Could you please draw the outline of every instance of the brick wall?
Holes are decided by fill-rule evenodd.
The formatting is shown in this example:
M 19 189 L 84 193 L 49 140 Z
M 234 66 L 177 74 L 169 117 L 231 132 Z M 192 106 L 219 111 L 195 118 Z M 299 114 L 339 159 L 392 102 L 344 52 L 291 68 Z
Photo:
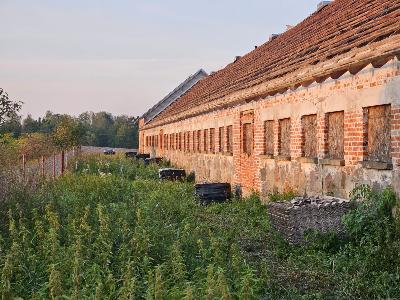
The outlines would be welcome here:
M 159 134 L 161 129 L 168 136 L 174 134 L 177 138 L 181 132 L 189 132 L 189 151 L 165 149 L 156 148 L 157 155 L 166 157 L 174 164 L 196 173 L 198 181 L 230 182 L 241 186 L 246 193 L 254 189 L 264 195 L 275 191 L 293 190 L 301 194 L 325 194 L 346 197 L 356 183 L 368 183 L 376 187 L 381 187 L 392 184 L 400 192 L 400 65 L 398 59 L 393 59 L 381 68 L 374 68 L 370 65 L 356 75 L 347 73 L 335 80 L 330 78 L 320 83 L 315 83 L 260 100 L 198 116 L 160 127 L 141 130 L 140 145 L 144 152 L 150 152 L 150 147 L 143 146 L 145 137 Z M 368 164 L 368 128 L 365 114 L 366 108 L 390 104 L 390 151 L 391 165 Z M 312 128 L 316 146 L 312 153 L 316 152 L 318 160 L 312 157 L 303 157 L 307 152 L 305 140 L 306 136 L 304 116 L 314 116 Z M 250 112 L 252 116 L 254 149 L 251 154 L 243 152 L 243 127 Z M 288 157 L 284 158 L 280 157 L 282 146 L 280 142 L 281 131 L 280 120 L 290 119 L 290 140 L 286 142 L 289 149 Z M 265 154 L 265 121 L 273 121 L 273 134 L 270 138 L 273 142 L 273 156 Z M 228 126 L 232 126 L 233 150 L 229 154 L 227 131 Z M 219 151 L 219 130 L 222 126 L 224 137 L 224 152 Z M 210 131 L 213 132 L 215 153 L 210 152 Z

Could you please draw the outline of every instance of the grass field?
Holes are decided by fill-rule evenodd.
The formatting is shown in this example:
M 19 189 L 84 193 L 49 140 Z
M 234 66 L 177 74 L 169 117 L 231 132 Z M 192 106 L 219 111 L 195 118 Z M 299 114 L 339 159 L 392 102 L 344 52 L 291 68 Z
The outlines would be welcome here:
M 20 298 L 25 299 L 353 299 L 400 298 L 400 250 L 399 225 L 391 210 L 397 201 L 390 189 L 375 194 L 364 186 L 355 191 L 354 198 L 361 194 L 365 200 L 356 210 L 346 216 L 344 221 L 349 235 L 343 240 L 338 240 L 334 235 L 312 236 L 311 242 L 305 246 L 290 246 L 269 228 L 266 208 L 255 195 L 245 199 L 234 199 L 229 203 L 206 206 L 197 206 L 192 183 L 160 182 L 157 177 L 158 166 L 147 166 L 119 157 L 88 156 L 73 165 L 74 171 L 55 181 L 45 182 L 35 191 L 20 187 L 13 191 L 12 196 L 0 205 L 0 262 L 2 299 Z

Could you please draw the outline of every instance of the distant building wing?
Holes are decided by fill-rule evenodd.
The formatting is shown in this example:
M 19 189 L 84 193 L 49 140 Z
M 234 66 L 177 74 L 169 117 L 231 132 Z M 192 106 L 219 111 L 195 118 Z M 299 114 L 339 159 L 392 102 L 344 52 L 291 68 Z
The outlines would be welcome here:
M 166 96 L 151 108 L 139 119 L 144 119 L 144 125 L 150 122 L 162 112 L 169 106 L 183 95 L 188 91 L 202 79 L 208 76 L 208 75 L 202 68 L 194 74 L 190 76 Z

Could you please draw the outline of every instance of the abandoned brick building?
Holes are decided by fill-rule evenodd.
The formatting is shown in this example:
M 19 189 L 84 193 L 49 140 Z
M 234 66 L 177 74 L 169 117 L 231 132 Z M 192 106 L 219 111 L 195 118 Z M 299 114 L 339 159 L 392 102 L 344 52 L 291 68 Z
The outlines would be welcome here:
M 165 157 L 175 165 L 196 172 L 196 181 L 227 182 L 241 187 L 245 193 L 255 189 L 265 196 L 270 192 L 292 190 L 301 194 L 329 194 L 346 197 L 357 183 L 367 183 L 377 187 L 392 185 L 400 193 L 400 2 L 381 0 L 337 0 L 323 6 L 299 24 L 278 35 L 272 35 L 269 41 L 218 71 L 199 80 L 160 110 L 150 120 L 146 120 L 146 114 L 140 121 L 140 151 L 147 153 L 155 150 L 157 156 Z

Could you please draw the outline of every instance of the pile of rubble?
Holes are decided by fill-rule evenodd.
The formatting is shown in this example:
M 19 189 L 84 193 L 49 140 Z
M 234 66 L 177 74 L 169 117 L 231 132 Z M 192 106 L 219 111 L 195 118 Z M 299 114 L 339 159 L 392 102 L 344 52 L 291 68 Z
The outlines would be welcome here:
M 290 201 L 282 202 L 275 202 L 268 204 L 268 211 L 271 224 L 273 228 L 282 234 L 285 239 L 291 243 L 296 244 L 304 242 L 304 236 L 307 231 L 312 230 L 324 233 L 333 231 L 339 234 L 344 234 L 344 229 L 341 220 L 343 215 L 347 213 L 354 205 L 348 200 L 326 196 L 319 196 L 315 197 L 297 197 Z

